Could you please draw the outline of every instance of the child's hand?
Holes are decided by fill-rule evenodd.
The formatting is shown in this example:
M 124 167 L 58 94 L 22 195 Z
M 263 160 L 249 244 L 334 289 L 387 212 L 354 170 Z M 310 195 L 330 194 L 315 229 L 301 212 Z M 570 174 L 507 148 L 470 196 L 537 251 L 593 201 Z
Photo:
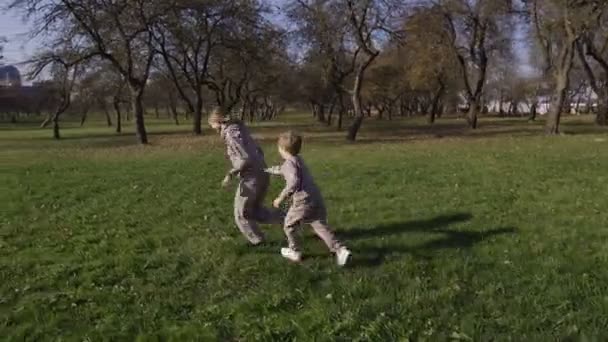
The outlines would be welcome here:
M 232 176 L 229 174 L 227 174 L 223 180 L 221 184 L 222 187 L 225 188 L 229 185 L 232 179 Z
M 281 198 L 278 198 L 273 201 L 273 206 L 276 208 L 280 208 L 280 206 L 283 201 Z
M 264 171 L 269 174 L 274 175 L 281 175 L 281 173 L 280 166 L 275 166 L 267 168 Z

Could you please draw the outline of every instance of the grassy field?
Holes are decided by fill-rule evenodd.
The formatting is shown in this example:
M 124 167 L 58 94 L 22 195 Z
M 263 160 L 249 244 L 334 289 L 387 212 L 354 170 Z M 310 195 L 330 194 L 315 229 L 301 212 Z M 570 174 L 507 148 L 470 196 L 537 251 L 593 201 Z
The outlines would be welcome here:
M 300 265 L 289 264 L 277 254 L 284 240 L 279 226 L 265 227 L 271 242 L 260 248 L 248 248 L 232 222 L 232 191 L 221 190 L 219 184 L 227 167 L 218 138 L 207 132 L 199 138 L 180 132 L 186 128 L 151 122 L 151 146 L 136 146 L 131 135 L 116 136 L 106 127 L 66 128 L 62 142 L 49 140 L 50 132 L 26 125 L 0 126 L 1 227 L 0 232 L 0 335 L 2 340 L 155 341 L 273 341 L 376 341 L 511 340 L 515 341 L 604 340 L 608 339 L 608 134 L 576 120 L 567 121 L 563 130 L 572 134 L 552 138 L 540 136 L 541 126 L 517 120 L 493 120 L 474 133 L 464 131 L 462 121 L 443 121 L 431 129 L 415 121 L 366 122 L 359 143 L 346 145 L 338 133 L 320 126 L 307 126 L 305 118 L 291 124 L 307 135 L 303 154 L 325 195 L 331 223 L 355 254 L 350 267 L 338 269 L 319 241 L 305 231 L 307 259 Z M 268 163 L 279 162 L 272 141 L 282 124 L 270 124 L 252 129 L 264 143 Z M 274 181 L 268 203 L 280 189 L 281 181 Z

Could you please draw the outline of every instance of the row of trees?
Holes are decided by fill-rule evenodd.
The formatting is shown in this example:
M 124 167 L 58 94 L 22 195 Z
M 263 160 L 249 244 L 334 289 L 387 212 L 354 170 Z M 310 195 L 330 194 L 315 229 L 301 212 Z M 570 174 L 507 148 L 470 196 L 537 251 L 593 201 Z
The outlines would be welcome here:
M 14 0 L 10 6 L 37 20 L 34 34 L 46 34 L 48 45 L 32 60 L 32 76 L 51 70 L 59 97 L 58 103 L 49 120 L 55 123 L 57 137 L 59 116 L 77 101 L 79 107 L 102 109 L 111 124 L 110 108 L 116 112 L 119 126 L 122 110 L 132 110 L 140 143 L 147 143 L 144 119 L 146 110 L 157 113 L 165 108 L 177 122 L 177 108 L 184 108 L 196 134 L 200 134 L 204 108 L 217 104 L 246 118 L 270 119 L 286 106 L 308 105 L 319 121 L 342 128 L 348 117 L 347 139 L 354 141 L 365 118 L 373 113 L 379 118 L 390 118 L 395 115 L 426 114 L 431 124 L 441 113 L 462 110 L 471 129 L 477 128 L 479 115 L 498 102 L 498 113 L 516 113 L 525 102 L 533 120 L 544 95 L 551 102 L 546 129 L 549 134 L 559 134 L 560 117 L 575 94 L 591 89 L 598 95 L 597 123 L 605 126 L 608 109 L 608 4 L 601 0 L 434 0 L 414 2 L 403 0 L 285 0 L 278 9 L 268 0 L 124 0 L 106 1 L 84 0 Z M 525 44 L 530 52 L 529 72 L 523 74 L 517 53 Z M 504 102 L 511 103 L 505 111 Z
M 366 10 L 372 13 L 363 25 L 353 24 L 355 34 L 348 35 L 348 23 L 339 20 L 350 16 L 338 9 L 349 1 L 310 0 L 295 2 L 292 16 L 313 48 L 309 50 L 307 68 L 314 68 L 315 61 L 324 87 L 310 87 L 324 94 L 310 93 L 311 101 L 320 120 L 325 120 L 319 99 L 331 99 L 344 93 L 355 95 L 362 72 L 366 74 L 367 84 L 364 90 L 368 108 L 375 107 L 380 118 L 385 112 L 390 116 L 394 110 L 424 112 L 432 123 L 447 107 L 450 112 L 461 102 L 465 104 L 467 122 L 472 129 L 477 128 L 479 113 L 486 111 L 490 102 L 498 103 L 498 112 L 503 113 L 504 102 L 510 102 L 508 112 L 517 112 L 521 103 L 526 103 L 532 119 L 536 117 L 539 101 L 546 97 L 550 103 L 546 129 L 549 134 L 558 134 L 561 114 L 569 108 L 572 99 L 581 97 L 580 92 L 591 88 L 598 97 L 597 124 L 606 125 L 608 93 L 608 39 L 608 1 L 529 0 L 524 1 L 490 0 L 443 0 L 418 2 L 413 7 L 396 3 L 395 8 L 406 8 L 401 12 L 386 6 L 387 1 L 362 1 L 357 3 L 364 11 L 355 18 L 365 18 Z M 526 44 L 531 56 L 530 65 L 532 72 L 523 73 L 517 54 Z M 346 89 L 343 84 L 352 82 L 348 76 L 356 69 L 354 89 Z M 358 43 L 358 37 L 367 37 L 368 47 Z M 325 107 L 333 108 L 333 100 L 325 100 Z M 355 108 L 362 101 L 354 97 Z M 391 14 L 397 13 L 397 20 L 391 20 Z M 385 15 L 379 17 L 373 14 L 384 11 Z M 364 57 L 359 56 L 362 50 L 367 52 Z

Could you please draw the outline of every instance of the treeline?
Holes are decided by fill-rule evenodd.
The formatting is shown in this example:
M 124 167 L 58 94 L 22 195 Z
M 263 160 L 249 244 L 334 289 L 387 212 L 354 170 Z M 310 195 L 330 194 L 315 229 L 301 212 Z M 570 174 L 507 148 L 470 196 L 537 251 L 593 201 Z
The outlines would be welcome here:
M 309 107 L 318 121 L 346 130 L 346 138 L 354 141 L 365 118 L 373 115 L 380 119 L 390 119 L 394 116 L 426 115 L 430 123 L 445 113 L 462 112 L 471 129 L 477 129 L 480 115 L 489 112 L 505 115 L 519 115 L 534 120 L 539 112 L 547 111 L 546 129 L 548 134 L 558 134 L 561 115 L 573 106 L 594 112 L 598 124 L 605 125 L 608 108 L 608 83 L 607 2 L 597 0 L 449 0 L 421 1 L 391 0 L 289 0 L 280 2 L 255 0 L 162 0 L 136 1 L 122 0 L 103 2 L 91 0 L 14 0 L 8 7 L 36 19 L 33 33 L 46 37 L 44 45 L 30 63 L 32 77 L 49 73 L 53 87 L 53 107 L 46 122 L 53 123 L 55 136 L 59 138 L 59 118 L 71 108 L 79 112 L 83 123 L 91 110 L 106 113 L 108 125 L 115 125 L 119 132 L 123 115 L 133 116 L 139 141 L 146 144 L 145 115 L 169 115 L 178 123 L 187 118 L 194 134 L 200 134 L 204 114 L 209 108 L 220 106 L 246 120 L 271 120 L 288 107 Z M 531 57 L 522 62 L 524 53 Z

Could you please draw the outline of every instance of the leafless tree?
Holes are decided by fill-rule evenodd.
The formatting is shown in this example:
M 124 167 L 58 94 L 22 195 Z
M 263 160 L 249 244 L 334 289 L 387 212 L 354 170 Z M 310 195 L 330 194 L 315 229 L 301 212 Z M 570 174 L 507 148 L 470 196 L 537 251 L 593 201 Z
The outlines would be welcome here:
M 546 134 L 559 134 L 560 121 L 570 84 L 570 73 L 572 69 L 578 42 L 593 18 L 597 18 L 597 13 L 607 6 L 606 1 L 592 0 L 571 1 L 567 0 L 527 0 L 525 1 L 533 26 L 534 36 L 539 50 L 543 57 L 543 74 L 545 79 L 551 79 L 554 89 L 554 93 L 546 124 Z
M 153 36 L 151 28 L 158 19 L 171 6 L 170 2 L 159 0 L 124 0 L 108 1 L 86 0 L 50 0 L 46 1 L 28 0 L 14 0 L 8 8 L 21 8 L 34 20 L 35 24 L 32 34 L 37 35 L 45 34 L 51 44 L 69 42 L 73 45 L 78 45 L 79 51 L 83 51 L 82 59 L 101 58 L 109 62 L 124 79 L 131 93 L 131 104 L 135 116 L 136 130 L 139 142 L 145 145 L 148 141 L 144 121 L 144 113 L 143 98 L 150 71 L 155 55 Z
M 84 68 L 82 59 L 77 55 L 72 54 L 70 51 L 52 51 L 41 54 L 30 62 L 32 67 L 31 76 L 36 77 L 40 75 L 43 71 L 49 69 L 51 75 L 53 80 L 53 92 L 57 98 L 57 105 L 53 112 L 41 126 L 45 127 L 50 120 L 53 124 L 53 137 L 60 140 L 60 129 L 59 122 L 60 116 L 66 112 L 72 103 L 72 98 L 75 84 L 82 75 Z

